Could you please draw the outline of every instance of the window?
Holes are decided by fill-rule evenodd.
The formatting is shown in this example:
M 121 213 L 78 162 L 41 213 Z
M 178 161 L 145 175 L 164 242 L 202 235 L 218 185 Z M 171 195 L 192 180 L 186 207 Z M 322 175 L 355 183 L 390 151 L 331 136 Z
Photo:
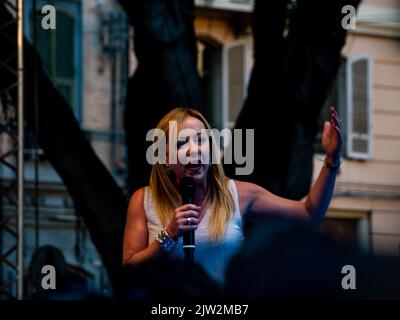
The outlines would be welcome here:
M 241 109 L 242 109 L 244 101 L 246 97 L 248 80 L 248 41 L 244 40 L 239 40 L 227 45 L 223 49 L 223 75 L 222 79 L 223 83 L 223 99 L 222 107 L 223 128 L 231 128 L 233 127 Z
M 321 230 L 326 233 L 336 241 L 338 241 L 353 249 L 366 253 L 370 253 L 371 248 L 370 227 L 370 216 L 368 212 L 356 211 L 350 211 L 328 210 L 327 217 L 321 225 Z
M 209 37 L 200 37 L 197 42 L 198 54 L 198 71 L 202 80 L 204 104 L 204 113 L 213 128 L 221 128 L 222 124 L 221 110 L 222 96 L 222 80 L 221 82 L 222 66 L 221 58 L 222 47 L 220 43 Z
M 37 1 L 36 32 L 37 46 L 37 50 L 41 58 L 43 66 L 53 83 L 67 102 L 73 109 L 75 116 L 80 123 L 81 119 L 81 85 L 82 81 L 81 58 L 81 6 L 80 1 L 56 1 L 48 0 L 46 1 Z M 41 8 L 46 4 L 53 5 L 56 9 L 56 29 L 43 29 L 41 25 L 42 19 L 45 15 L 41 13 Z M 33 35 L 33 6 L 32 1 L 27 1 L 25 9 L 27 14 L 25 16 L 26 36 L 32 43 Z
M 371 122 L 372 114 L 372 65 L 371 58 L 367 56 L 349 58 L 346 65 L 346 95 L 347 117 L 347 146 L 346 151 L 348 157 L 356 159 L 367 159 L 371 157 L 372 151 L 372 127 Z

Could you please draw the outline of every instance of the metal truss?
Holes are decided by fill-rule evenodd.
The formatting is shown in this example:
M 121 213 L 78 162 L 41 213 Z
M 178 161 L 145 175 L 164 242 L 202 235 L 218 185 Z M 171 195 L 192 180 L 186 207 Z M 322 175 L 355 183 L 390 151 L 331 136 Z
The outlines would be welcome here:
M 0 77 L 5 73 L 12 73 L 15 77 L 15 82 L 0 85 L 0 299 L 23 299 L 23 191 L 23 149 L 24 145 L 23 128 L 23 81 L 24 77 L 23 70 L 23 0 L 0 0 L 0 6 L 7 9 L 10 13 L 12 18 L 7 21 L 0 21 L 0 31 L 1 37 L 6 43 L 2 43 L 2 47 L 15 48 L 9 56 L 0 58 Z M 17 90 L 17 99 L 11 99 L 11 92 Z

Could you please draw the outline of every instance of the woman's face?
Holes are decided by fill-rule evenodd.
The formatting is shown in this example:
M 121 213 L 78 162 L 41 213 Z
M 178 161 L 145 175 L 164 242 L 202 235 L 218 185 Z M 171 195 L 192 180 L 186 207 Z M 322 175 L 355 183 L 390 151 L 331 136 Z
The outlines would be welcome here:
M 192 176 L 197 183 L 205 183 L 207 179 L 207 174 L 209 167 L 210 156 L 209 151 L 209 141 L 206 129 L 202 121 L 193 117 L 188 117 L 183 123 L 177 135 L 176 148 L 177 161 L 174 163 L 169 163 L 170 168 L 175 175 L 179 184 L 182 177 L 187 176 Z M 169 157 L 167 155 L 167 161 L 169 161 Z M 168 144 L 167 151 L 169 148 Z

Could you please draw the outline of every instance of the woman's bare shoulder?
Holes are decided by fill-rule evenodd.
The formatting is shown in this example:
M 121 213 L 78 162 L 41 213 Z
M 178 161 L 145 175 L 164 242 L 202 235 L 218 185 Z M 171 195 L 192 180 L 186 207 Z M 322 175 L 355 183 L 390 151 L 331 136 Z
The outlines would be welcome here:
M 131 211 L 135 212 L 140 211 L 144 213 L 144 201 L 145 191 L 145 187 L 143 187 L 141 188 L 136 190 L 131 196 L 129 203 L 128 209 L 128 213 L 133 212 Z
M 235 184 L 239 194 L 240 193 L 245 196 L 246 196 L 259 190 L 260 186 L 257 185 L 253 183 L 244 181 L 236 180 L 232 180 L 236 183 Z
M 260 187 L 254 183 L 237 180 L 233 180 L 236 186 L 240 208 L 242 213 L 245 214 L 247 210 L 251 204 L 256 194 L 259 190 Z

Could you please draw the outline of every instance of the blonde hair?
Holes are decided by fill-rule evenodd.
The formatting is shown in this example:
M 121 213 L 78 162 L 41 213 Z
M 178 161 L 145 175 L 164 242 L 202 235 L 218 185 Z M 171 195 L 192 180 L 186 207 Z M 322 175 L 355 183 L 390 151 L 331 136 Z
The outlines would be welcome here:
M 227 223 L 232 216 L 234 206 L 233 197 L 228 184 L 228 180 L 225 175 L 221 163 L 214 164 L 212 163 L 208 169 L 207 180 L 207 187 L 205 199 L 205 203 L 211 203 L 211 216 L 209 222 L 209 229 L 210 237 L 214 242 L 222 239 L 226 229 Z M 152 166 L 150 181 L 150 188 L 158 217 L 163 227 L 166 227 L 175 214 L 174 210 L 181 205 L 181 199 L 180 194 L 175 185 L 172 176 L 168 173 L 164 164 L 157 163 Z M 157 125 L 157 129 L 164 131 L 168 142 L 168 130 L 170 121 L 177 121 L 178 130 L 184 121 L 189 117 L 193 117 L 198 119 L 204 124 L 205 128 L 211 130 L 210 125 L 201 113 L 192 108 L 175 108 L 163 117 Z M 212 153 L 217 151 L 214 139 L 210 138 Z

